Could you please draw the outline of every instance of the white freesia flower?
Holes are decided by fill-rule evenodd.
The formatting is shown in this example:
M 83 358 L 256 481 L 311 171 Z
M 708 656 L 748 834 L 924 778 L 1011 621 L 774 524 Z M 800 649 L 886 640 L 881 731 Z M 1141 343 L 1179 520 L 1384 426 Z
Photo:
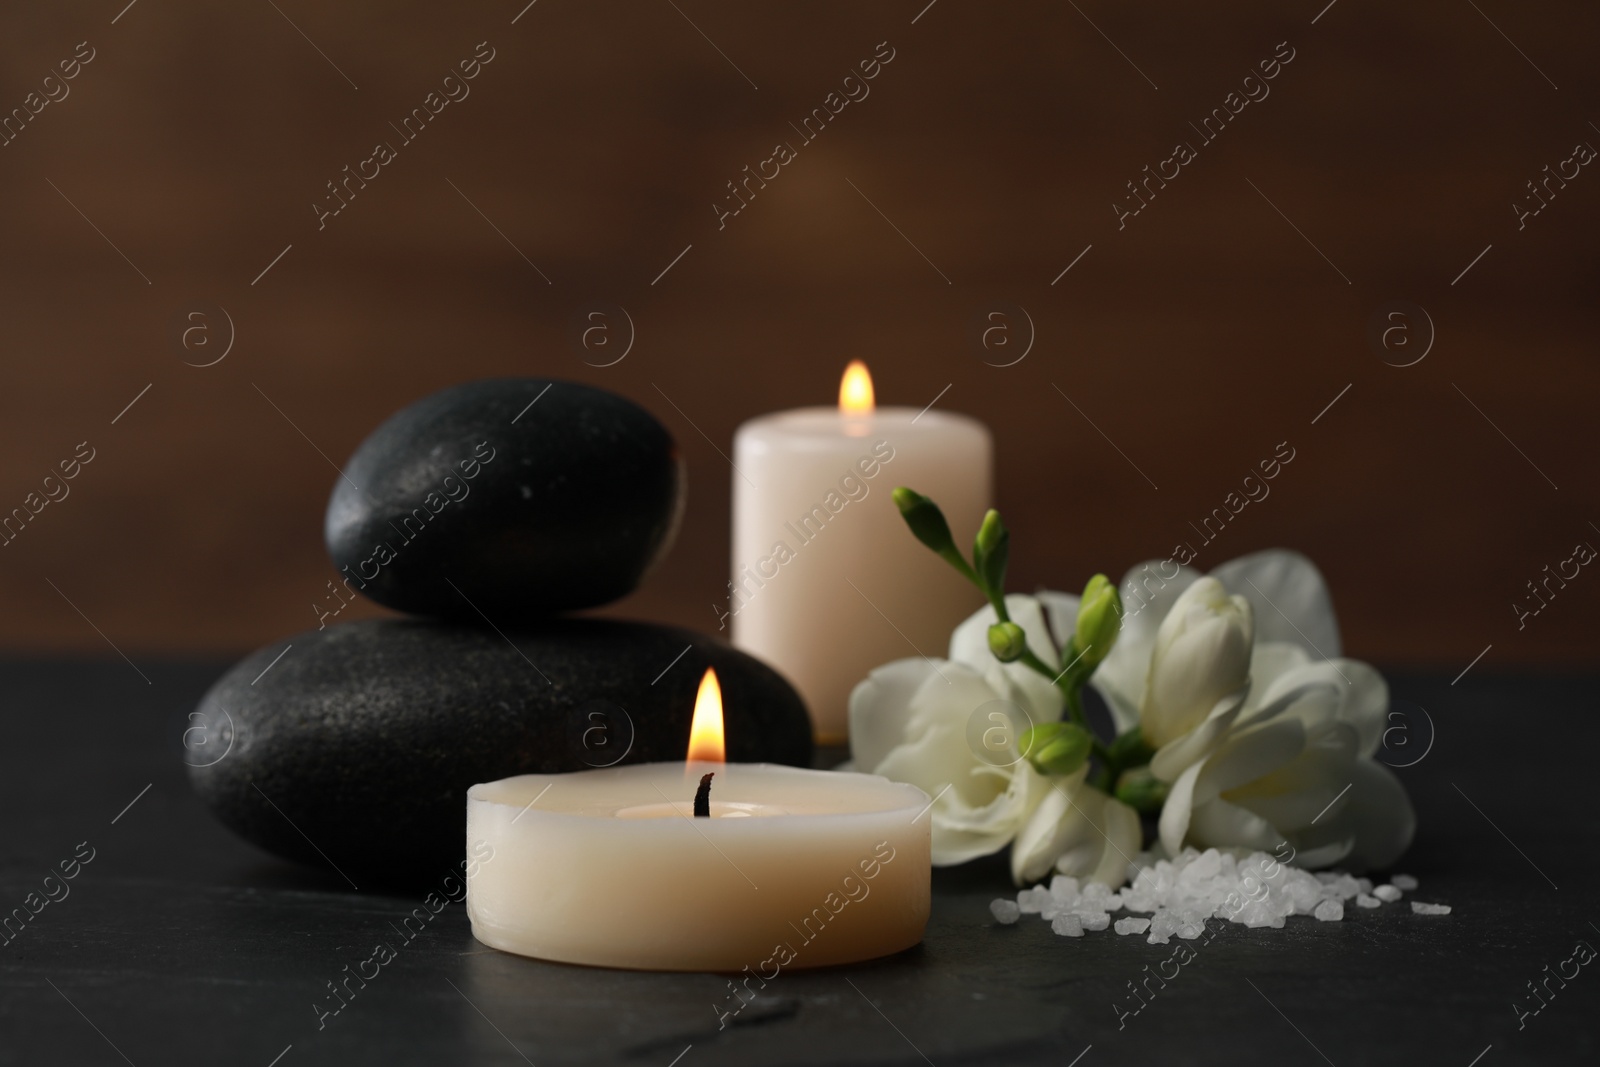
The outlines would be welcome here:
M 1250 603 L 1240 595 L 1230 596 L 1216 577 L 1203 577 L 1192 583 L 1174 602 L 1157 629 L 1140 711 L 1140 727 L 1147 742 L 1156 749 L 1186 734 L 1204 721 L 1217 703 L 1248 683 L 1253 639 L 1253 617 Z
M 1060 873 L 1086 880 L 1101 881 L 1114 890 L 1124 883 L 1129 865 L 1142 846 L 1142 827 L 1137 813 L 1130 807 L 1084 782 L 1089 769 L 1087 763 L 1079 772 L 1047 783 L 1050 790 L 1016 838 L 1011 855 L 1012 876 L 1018 885 L 1039 881 L 1052 867 Z
M 997 616 L 987 606 L 955 629 L 948 660 L 904 659 L 877 668 L 854 689 L 849 702 L 853 769 L 917 785 L 931 796 L 932 858 L 936 865 L 953 865 L 996 852 L 1015 840 L 1011 869 L 1017 882 L 1038 878 L 1060 860 L 1069 864 L 1068 873 L 1122 885 L 1128 860 L 1139 845 L 1137 815 L 1083 782 L 1083 774 L 1055 780 L 1039 774 L 1017 751 L 1018 737 L 1031 725 L 1059 720 L 1063 710 L 1062 694 L 1045 678 L 1020 664 L 1001 664 L 989 653 L 986 632 Z M 1008 614 L 1025 630 L 1030 648 L 1048 665 L 1060 669 L 1056 635 L 1064 639 L 1074 631 L 1078 597 L 1044 592 L 1039 597 L 1007 596 Z M 1130 844 L 1126 831 L 1130 819 L 1134 830 Z M 1110 824 L 1110 840 L 1100 831 Z
M 932 860 L 935 865 L 954 865 L 998 851 L 1011 841 L 1037 807 L 1049 784 L 1023 760 L 1001 766 L 985 761 L 967 738 L 973 712 L 988 705 L 1006 721 L 994 728 L 985 718 L 982 729 L 995 729 L 1001 743 L 992 746 L 991 758 L 1003 763 L 1016 759 L 1016 739 L 1028 724 L 1017 711 L 1028 698 L 996 671 L 988 677 L 964 663 L 906 658 L 876 669 L 853 691 L 850 702 L 851 738 L 854 769 L 918 786 L 934 799 L 928 816 L 932 821 Z
M 1371 666 L 1341 657 L 1339 632 L 1323 577 L 1305 556 L 1271 550 L 1224 563 L 1207 578 L 1173 564 L 1145 564 L 1129 572 L 1122 589 L 1126 613 L 1119 642 L 1091 681 L 1109 701 L 1120 726 L 1132 724 L 1141 710 L 1155 708 L 1158 719 L 1145 735 L 1160 746 L 1150 766 L 1153 775 L 1172 784 L 1159 821 L 1162 844 L 1174 855 L 1184 844 L 1273 850 L 1288 841 L 1302 867 L 1341 864 L 1356 869 L 1388 866 L 1407 848 L 1415 831 L 1415 813 L 1396 777 L 1372 758 L 1381 740 L 1388 704 L 1387 684 Z M 1197 721 L 1192 708 L 1217 689 L 1193 680 L 1195 696 L 1181 716 L 1167 711 L 1182 706 L 1182 675 L 1164 676 L 1162 637 L 1170 611 L 1194 609 L 1188 590 L 1212 581 L 1247 604 L 1255 629 L 1249 687 L 1217 700 Z M 1221 612 L 1216 589 L 1204 589 L 1193 597 Z

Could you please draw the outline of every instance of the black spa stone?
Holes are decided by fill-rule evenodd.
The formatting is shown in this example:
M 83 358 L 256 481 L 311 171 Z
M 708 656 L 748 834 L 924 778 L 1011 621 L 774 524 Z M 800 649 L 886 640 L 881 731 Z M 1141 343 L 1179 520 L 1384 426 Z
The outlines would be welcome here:
M 336 481 L 325 518 L 325 540 L 334 564 L 352 589 L 399 611 L 506 626 L 563 611 L 603 605 L 627 595 L 670 547 L 683 506 L 684 470 L 671 435 L 650 413 L 625 398 L 573 382 L 518 378 L 477 381 L 445 389 L 398 411 L 362 441 Z
M 698 682 L 707 666 L 715 668 L 723 692 L 729 760 L 809 766 L 813 751 L 806 707 L 787 682 L 763 663 L 714 639 L 676 628 L 602 619 L 555 620 L 502 635 L 493 630 L 434 621 L 384 619 L 337 624 L 265 647 L 236 664 L 203 697 L 184 740 L 192 787 L 218 819 L 244 838 L 287 859 L 337 869 L 354 882 L 413 883 L 439 877 L 464 857 L 465 793 L 472 784 L 518 774 L 578 771 L 595 766 L 684 759 Z

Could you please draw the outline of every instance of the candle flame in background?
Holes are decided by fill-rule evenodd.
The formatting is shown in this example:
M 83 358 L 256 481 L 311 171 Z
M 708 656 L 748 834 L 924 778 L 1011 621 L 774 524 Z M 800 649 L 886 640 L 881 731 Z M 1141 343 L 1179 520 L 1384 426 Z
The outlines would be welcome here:
M 839 395 L 839 407 L 841 414 L 849 416 L 858 416 L 871 414 L 875 407 L 875 400 L 873 384 L 866 365 L 861 360 L 852 360 L 845 370 L 841 380 Z
M 708 668 L 701 681 L 696 700 L 691 728 L 687 757 L 689 761 L 725 762 L 725 749 L 722 701 L 719 683 L 714 670 Z

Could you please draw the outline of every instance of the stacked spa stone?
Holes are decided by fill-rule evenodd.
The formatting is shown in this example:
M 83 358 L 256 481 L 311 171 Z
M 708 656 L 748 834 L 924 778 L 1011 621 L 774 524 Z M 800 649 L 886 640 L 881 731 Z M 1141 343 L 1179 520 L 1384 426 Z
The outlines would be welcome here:
M 669 549 L 683 509 L 684 473 L 671 436 L 649 413 L 624 398 L 577 383 L 504 378 L 454 386 L 393 415 L 359 446 L 336 483 L 326 516 L 326 543 L 339 577 L 317 610 L 320 627 L 271 644 L 238 663 L 204 696 L 184 738 L 191 782 L 218 818 L 241 836 L 286 858 L 337 869 L 352 880 L 407 881 L 436 878 L 460 863 L 464 852 L 465 791 L 475 783 L 511 776 L 684 758 L 698 679 L 715 667 L 724 696 L 729 760 L 809 765 L 812 748 L 807 711 L 791 687 L 763 663 L 699 633 L 643 623 L 572 617 L 560 613 L 607 604 L 631 592 Z M 358 594 L 407 615 L 403 618 L 339 622 L 333 617 Z

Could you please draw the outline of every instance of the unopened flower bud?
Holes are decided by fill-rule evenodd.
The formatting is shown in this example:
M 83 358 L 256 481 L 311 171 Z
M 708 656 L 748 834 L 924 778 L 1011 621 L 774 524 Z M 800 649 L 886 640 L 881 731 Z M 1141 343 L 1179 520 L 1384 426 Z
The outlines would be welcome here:
M 1026 634 L 1022 627 L 1016 623 L 1010 621 L 991 625 L 987 632 L 988 645 L 991 652 L 1000 662 L 1007 663 L 1013 662 L 1020 658 L 1027 649 Z
M 1122 608 L 1117 589 L 1103 574 L 1096 574 L 1088 582 L 1082 595 L 1076 621 L 1076 641 L 1081 653 L 1081 661 L 1085 667 L 1092 668 L 1100 663 L 1112 649 L 1120 632 Z
M 919 541 L 939 553 L 954 550 L 955 546 L 948 524 L 940 509 L 931 499 L 905 487 L 898 487 L 892 492 L 892 497 L 908 526 Z
M 971 572 L 956 546 L 947 521 L 941 510 L 931 499 L 905 487 L 897 487 L 891 495 L 905 522 L 917 540 L 970 576 Z
M 1143 814 L 1158 812 L 1166 800 L 1170 785 L 1154 777 L 1147 765 L 1123 771 L 1116 784 L 1114 796 L 1119 800 Z
M 1087 759 L 1092 749 L 1093 739 L 1087 731 L 1073 723 L 1054 722 L 1035 725 L 1023 733 L 1019 742 L 1021 750 L 1036 770 L 1045 775 L 1066 775 L 1077 771 Z
M 1006 570 L 1009 552 L 1009 534 L 998 512 L 991 508 L 986 514 L 975 538 L 974 551 L 975 568 L 986 590 L 992 594 L 1003 596 Z

